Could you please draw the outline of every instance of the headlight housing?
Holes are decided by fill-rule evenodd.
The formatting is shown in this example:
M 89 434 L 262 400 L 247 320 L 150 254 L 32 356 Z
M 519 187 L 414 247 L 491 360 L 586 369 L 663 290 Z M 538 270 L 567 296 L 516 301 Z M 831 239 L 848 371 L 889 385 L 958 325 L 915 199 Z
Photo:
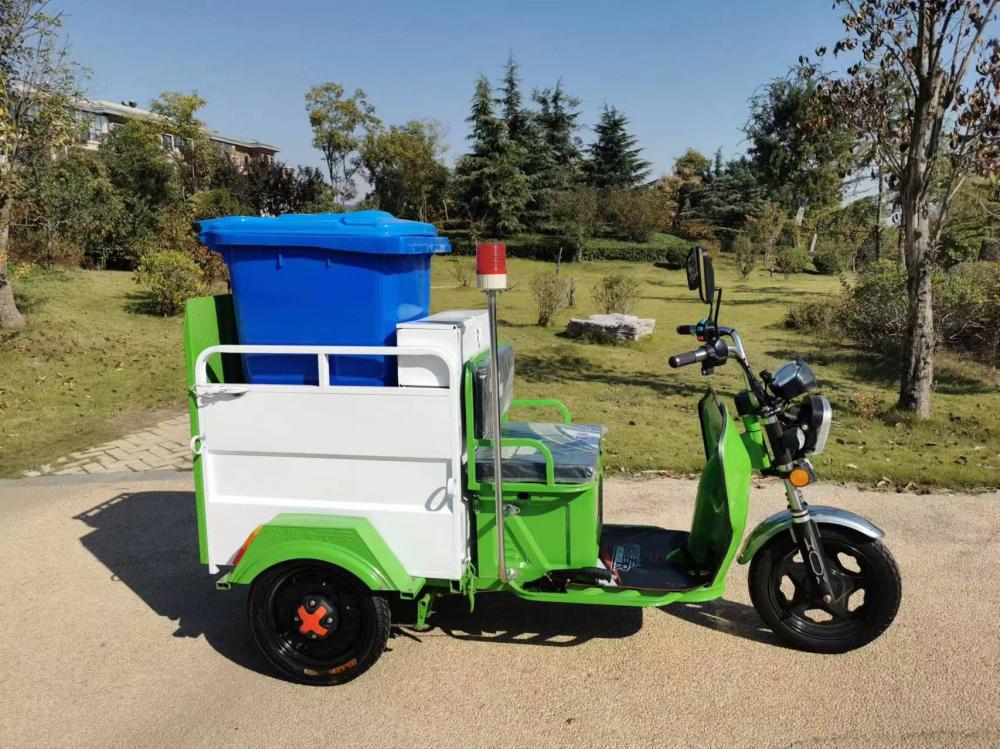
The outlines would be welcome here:
M 828 400 L 821 396 L 809 396 L 804 398 L 798 410 L 797 425 L 800 431 L 800 451 L 804 454 L 819 454 L 825 449 L 829 435 L 832 419 L 832 408 Z

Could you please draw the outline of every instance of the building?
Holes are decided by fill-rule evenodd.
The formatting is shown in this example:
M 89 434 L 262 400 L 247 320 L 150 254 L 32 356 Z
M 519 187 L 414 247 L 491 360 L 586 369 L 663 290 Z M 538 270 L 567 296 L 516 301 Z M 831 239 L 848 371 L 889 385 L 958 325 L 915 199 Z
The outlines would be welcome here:
M 87 149 L 96 150 L 104 136 L 116 127 L 131 119 L 154 121 L 161 119 L 159 115 L 138 107 L 134 101 L 117 103 L 103 100 L 80 100 L 75 106 L 81 120 L 86 126 L 83 145 Z M 234 161 L 240 169 L 245 169 L 250 161 L 259 159 L 269 161 L 278 153 L 278 148 L 259 141 L 233 137 L 209 130 L 209 139 Z M 162 133 L 163 146 L 170 151 L 179 149 L 181 141 L 179 136 Z

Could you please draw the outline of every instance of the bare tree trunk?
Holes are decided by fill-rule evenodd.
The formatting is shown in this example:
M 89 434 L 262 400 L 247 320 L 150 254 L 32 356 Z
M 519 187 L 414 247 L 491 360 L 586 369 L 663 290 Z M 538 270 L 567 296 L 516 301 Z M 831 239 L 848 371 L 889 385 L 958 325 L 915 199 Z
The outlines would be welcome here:
M 915 412 L 923 419 L 931 416 L 931 390 L 933 379 L 935 336 L 933 318 L 933 272 L 934 268 L 928 207 L 925 200 L 904 195 L 903 210 L 904 251 L 907 274 L 908 313 L 898 405 L 901 409 Z
M 883 175 L 880 163 L 877 168 L 878 170 L 878 185 L 876 203 L 876 219 L 874 239 L 874 259 L 876 262 L 881 260 L 882 252 L 882 236 L 883 192 Z
M 7 275 L 7 263 L 9 239 L 10 203 L 6 202 L 0 209 L 0 329 L 19 329 L 24 327 L 25 322 L 23 317 L 17 308 L 13 294 L 12 287 Z

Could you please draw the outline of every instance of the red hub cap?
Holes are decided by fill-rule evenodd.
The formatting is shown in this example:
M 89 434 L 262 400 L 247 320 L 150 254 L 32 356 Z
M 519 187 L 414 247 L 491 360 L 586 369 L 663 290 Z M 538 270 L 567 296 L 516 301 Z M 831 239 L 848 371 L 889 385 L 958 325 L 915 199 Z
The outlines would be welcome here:
M 311 639 L 319 639 L 327 637 L 337 626 L 337 610 L 325 596 L 312 595 L 305 597 L 296 609 L 294 619 L 300 633 Z

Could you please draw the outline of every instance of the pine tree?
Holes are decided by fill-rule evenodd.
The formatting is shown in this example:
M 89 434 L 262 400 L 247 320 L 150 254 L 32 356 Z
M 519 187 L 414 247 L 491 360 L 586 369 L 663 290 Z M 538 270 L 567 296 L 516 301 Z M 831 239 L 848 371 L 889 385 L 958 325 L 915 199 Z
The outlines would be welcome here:
M 523 99 L 520 89 L 519 65 L 510 52 L 506 63 L 501 96 L 496 102 L 501 106 L 504 120 L 507 126 L 508 135 L 514 142 L 520 142 L 526 131 L 531 114 L 524 108 Z
M 553 88 L 534 92 L 533 99 L 540 106 L 536 118 L 554 163 L 552 186 L 558 190 L 567 189 L 576 182 L 582 164 L 581 141 L 577 135 L 580 101 L 566 94 L 560 79 Z
M 628 119 L 615 108 L 605 105 L 599 122 L 595 127 L 596 140 L 588 149 L 590 155 L 585 167 L 591 184 L 599 189 L 608 188 L 628 188 L 635 187 L 645 179 L 649 173 L 650 163 L 640 158 L 641 148 L 637 147 L 637 139 L 627 132 Z
M 462 196 L 471 219 L 483 222 L 490 233 L 504 235 L 515 233 L 522 228 L 521 219 L 530 195 L 528 181 L 522 171 L 523 151 L 509 136 L 506 121 L 495 114 L 493 95 L 489 80 L 481 75 L 476 84 L 471 113 L 467 120 L 471 126 L 469 139 L 472 143 L 472 151 L 461 158 L 456 166 L 456 174 L 459 180 Z

